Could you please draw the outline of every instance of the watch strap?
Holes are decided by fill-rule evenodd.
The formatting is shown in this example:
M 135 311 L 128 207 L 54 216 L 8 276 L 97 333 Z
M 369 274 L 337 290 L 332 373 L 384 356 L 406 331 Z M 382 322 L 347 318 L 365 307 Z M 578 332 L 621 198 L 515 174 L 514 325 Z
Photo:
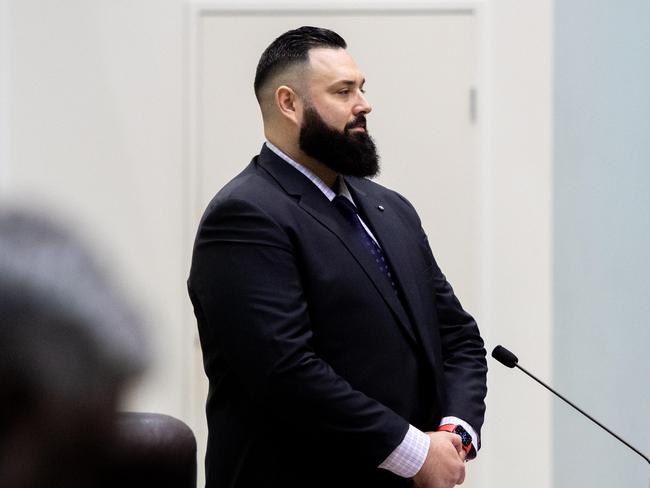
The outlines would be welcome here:
M 467 459 L 471 459 L 476 456 L 472 454 L 476 452 L 475 451 L 472 442 L 472 437 L 462 426 L 454 424 L 444 424 L 439 427 L 437 431 L 444 431 L 457 434 L 461 437 L 462 442 L 462 446 L 466 453 Z

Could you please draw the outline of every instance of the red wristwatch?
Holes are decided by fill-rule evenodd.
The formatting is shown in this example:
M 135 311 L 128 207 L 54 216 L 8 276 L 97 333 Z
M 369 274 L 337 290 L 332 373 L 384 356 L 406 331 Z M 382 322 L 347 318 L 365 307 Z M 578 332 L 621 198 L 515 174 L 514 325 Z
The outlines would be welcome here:
M 444 431 L 457 434 L 461 437 L 461 442 L 464 449 L 466 453 L 466 459 L 473 459 L 476 454 L 472 444 L 472 437 L 461 425 L 449 424 L 444 424 L 439 427 L 437 431 Z

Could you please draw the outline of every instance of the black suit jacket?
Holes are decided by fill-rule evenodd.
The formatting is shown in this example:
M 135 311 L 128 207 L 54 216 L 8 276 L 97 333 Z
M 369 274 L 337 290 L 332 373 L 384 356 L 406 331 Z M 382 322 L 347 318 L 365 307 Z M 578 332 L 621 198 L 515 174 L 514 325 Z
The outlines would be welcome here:
M 483 421 L 486 372 L 485 351 L 475 322 L 462 308 L 435 261 L 417 215 L 409 202 L 398 194 L 366 179 L 345 178 L 362 216 L 385 251 L 401 294 L 401 301 L 345 219 L 312 182 L 264 146 L 259 156 L 213 198 L 200 222 L 188 285 L 199 327 L 205 369 L 210 382 L 207 409 L 209 436 L 206 466 L 208 487 L 408 486 L 409 482 L 377 467 L 402 440 L 410 423 L 423 430 L 435 430 L 442 415 L 461 417 L 479 431 Z

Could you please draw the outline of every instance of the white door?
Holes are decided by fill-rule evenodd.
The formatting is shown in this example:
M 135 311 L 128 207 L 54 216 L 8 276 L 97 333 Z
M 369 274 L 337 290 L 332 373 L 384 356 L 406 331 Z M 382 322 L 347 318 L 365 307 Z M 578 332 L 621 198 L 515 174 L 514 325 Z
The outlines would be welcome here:
M 479 173 L 477 153 L 477 134 L 473 102 L 476 84 L 477 43 L 475 14 L 471 11 L 404 13 L 357 12 L 353 14 L 342 12 L 294 15 L 275 13 L 225 13 L 216 12 L 201 15 L 197 32 L 197 161 L 192 219 L 196 222 L 213 195 L 257 154 L 264 140 L 261 119 L 253 91 L 253 82 L 257 61 L 267 45 L 284 31 L 303 25 L 314 25 L 334 29 L 347 40 L 349 50 L 366 76 L 367 97 L 374 110 L 368 117 L 368 128 L 377 145 L 382 163 L 379 182 L 402 193 L 418 210 L 438 261 L 467 309 L 478 314 L 479 272 L 478 266 L 479 244 Z M 205 386 L 197 388 L 196 416 L 204 417 Z M 197 341 L 197 382 L 204 382 Z M 204 450 L 205 432 L 199 432 L 199 442 Z

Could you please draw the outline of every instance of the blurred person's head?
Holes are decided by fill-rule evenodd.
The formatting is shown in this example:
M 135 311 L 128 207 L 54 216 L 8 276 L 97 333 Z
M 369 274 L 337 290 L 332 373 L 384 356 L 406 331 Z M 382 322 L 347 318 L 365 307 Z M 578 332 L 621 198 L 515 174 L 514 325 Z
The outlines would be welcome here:
M 82 486 L 91 481 L 106 448 L 110 443 L 114 415 L 120 392 L 125 383 L 143 368 L 142 337 L 134 314 L 110 285 L 90 255 L 72 234 L 45 219 L 26 212 L 0 210 L 0 479 L 6 487 L 60 486 Z

